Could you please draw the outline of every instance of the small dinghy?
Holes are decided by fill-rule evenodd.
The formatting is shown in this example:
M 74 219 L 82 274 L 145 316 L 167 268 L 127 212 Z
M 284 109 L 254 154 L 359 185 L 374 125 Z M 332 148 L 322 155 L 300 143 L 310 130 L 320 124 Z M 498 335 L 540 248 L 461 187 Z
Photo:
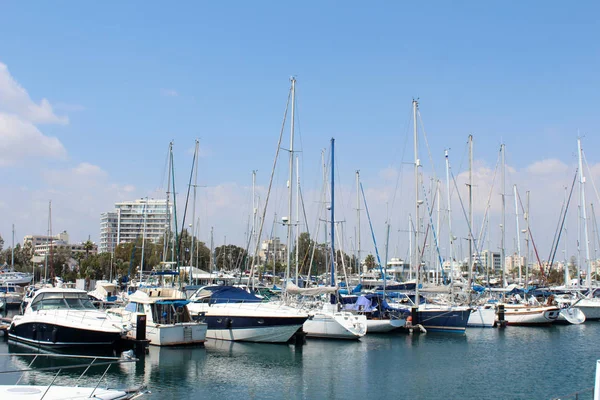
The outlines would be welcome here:
M 586 318 L 585 314 L 579 308 L 571 307 L 567 307 L 569 308 L 564 308 L 560 310 L 559 316 L 556 322 L 560 323 L 581 324 L 585 322 Z

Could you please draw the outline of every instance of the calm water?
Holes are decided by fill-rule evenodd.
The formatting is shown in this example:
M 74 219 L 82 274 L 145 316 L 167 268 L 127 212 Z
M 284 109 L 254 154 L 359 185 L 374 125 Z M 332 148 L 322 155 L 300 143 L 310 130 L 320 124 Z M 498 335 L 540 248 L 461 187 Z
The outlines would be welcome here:
M 557 326 L 546 328 L 469 329 L 465 335 L 439 334 L 413 335 L 399 334 L 364 337 L 360 342 L 310 340 L 302 347 L 208 341 L 205 347 L 187 348 L 150 348 L 150 354 L 138 363 L 113 367 L 107 378 L 110 387 L 146 384 L 152 392 L 151 399 L 335 399 L 388 399 L 548 399 L 569 394 L 593 386 L 596 360 L 600 358 L 600 323 L 589 322 L 578 326 Z M 26 366 L 25 358 L 17 356 L 0 361 L 0 370 Z M 50 372 L 26 376 L 26 380 L 40 384 L 50 382 Z M 1 342 L 0 352 L 26 352 L 30 349 Z M 16 380 L 14 376 L 0 375 L 0 383 L 11 383 Z M 66 375 L 62 382 L 74 381 Z M 582 398 L 593 397 L 589 392 Z M 94 372 L 98 378 L 102 371 Z

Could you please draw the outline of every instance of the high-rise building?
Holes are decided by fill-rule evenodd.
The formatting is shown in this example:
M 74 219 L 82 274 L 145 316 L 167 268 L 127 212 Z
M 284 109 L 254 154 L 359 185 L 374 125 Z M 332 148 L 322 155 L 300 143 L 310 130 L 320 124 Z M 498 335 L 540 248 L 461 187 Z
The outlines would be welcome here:
M 172 206 L 167 207 L 166 200 L 142 199 L 115 203 L 115 211 L 102 213 L 100 225 L 101 230 L 100 235 L 99 253 L 106 252 L 113 252 L 118 244 L 134 242 L 137 238 L 141 238 L 145 235 L 146 239 L 156 242 L 161 238 L 169 227 L 169 219 L 172 214 L 171 210 Z
M 502 264 L 501 255 L 499 252 L 495 252 L 488 250 L 483 250 L 480 255 L 480 260 L 482 267 L 486 269 L 490 274 L 500 274 L 502 271 Z

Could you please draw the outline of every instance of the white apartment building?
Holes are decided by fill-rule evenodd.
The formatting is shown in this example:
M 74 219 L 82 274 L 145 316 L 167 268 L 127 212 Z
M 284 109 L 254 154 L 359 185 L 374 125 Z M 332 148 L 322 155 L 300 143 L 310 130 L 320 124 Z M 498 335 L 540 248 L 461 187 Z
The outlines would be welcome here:
M 58 242 L 65 243 L 69 243 L 69 236 L 66 230 L 58 234 L 50 236 L 48 235 L 28 235 L 24 236 L 23 241 L 24 246 L 27 242 L 31 243 L 33 250 L 38 246 L 48 244 L 52 241 L 53 243 Z
M 269 240 L 264 240 L 261 245 L 261 249 L 259 253 L 259 257 L 265 262 L 269 264 L 275 260 L 283 264 L 286 262 L 287 249 L 286 245 L 281 242 L 279 236 Z
M 488 250 L 483 250 L 480 255 L 480 261 L 483 268 L 491 274 L 499 274 L 502 270 L 502 266 L 501 253 Z
M 169 227 L 169 219 L 172 214 L 172 208 L 170 204 L 167 210 L 166 200 L 162 199 L 157 200 L 153 199 L 138 199 L 138 200 L 115 203 L 115 210 L 111 212 L 102 213 L 100 225 L 100 241 L 98 252 L 113 252 L 118 244 L 134 242 L 138 238 L 142 238 L 144 234 L 146 239 L 156 242 L 161 238 Z

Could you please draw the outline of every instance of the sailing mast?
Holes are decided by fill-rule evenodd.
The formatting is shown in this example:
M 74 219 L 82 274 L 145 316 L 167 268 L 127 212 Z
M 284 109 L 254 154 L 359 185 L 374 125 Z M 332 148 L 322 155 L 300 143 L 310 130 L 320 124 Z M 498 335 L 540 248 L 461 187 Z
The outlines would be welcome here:
M 299 216 L 300 206 L 299 202 L 300 200 L 300 184 L 299 163 L 299 159 L 296 155 L 296 176 L 297 180 L 296 191 L 296 232 L 295 243 L 296 241 L 295 250 L 295 282 L 299 287 L 299 280 L 298 282 L 299 276 L 299 230 L 300 220 L 299 222 L 300 214 Z
M 287 183 L 288 187 L 288 214 L 287 219 L 283 222 L 287 223 L 287 247 L 286 251 L 287 255 L 286 274 L 286 287 L 287 285 L 287 281 L 290 276 L 291 252 L 292 234 L 292 225 L 291 220 L 292 216 L 293 192 L 292 184 L 294 175 L 293 161 L 294 155 L 294 133 L 295 111 L 295 86 L 296 80 L 293 76 L 291 79 L 291 90 L 292 104 L 291 109 L 290 138 L 289 161 L 289 178 Z
M 357 231 L 356 235 L 357 239 L 357 262 L 358 264 L 357 269 L 357 273 L 360 273 L 359 269 L 361 265 L 361 239 L 360 216 L 360 171 L 356 169 L 356 183 L 357 189 L 356 198 L 357 224 Z M 365 269 L 361 272 L 366 273 L 366 265 L 365 264 Z
M 468 284 L 467 288 L 469 295 L 469 303 L 471 298 L 473 275 L 473 239 L 472 231 L 473 215 L 472 192 L 473 181 L 472 180 L 473 154 L 473 136 L 469 135 L 468 139 L 469 147 L 469 182 L 468 184 L 469 208 L 468 235 L 469 239 L 469 249 Z
M 11 271 L 14 271 L 14 241 L 15 233 L 14 224 L 12 224 L 12 237 L 11 256 Z
M 146 231 L 146 218 L 148 202 L 148 197 L 146 197 L 144 206 L 142 210 L 143 225 L 142 244 L 141 262 L 140 265 L 140 280 L 139 282 L 141 286 L 142 281 L 144 262 L 145 247 Z
M 519 285 L 522 285 L 522 272 L 521 251 L 519 221 L 519 215 L 517 187 L 515 183 L 513 186 L 515 202 L 516 218 L 516 235 L 517 251 L 518 273 L 518 279 Z
M 417 119 L 418 101 L 413 99 L 412 103 L 413 107 L 414 155 L 415 204 L 415 227 L 414 238 L 415 236 L 414 245 L 414 259 L 413 264 L 415 269 L 417 285 L 416 285 L 415 302 L 418 308 L 419 302 L 420 264 L 419 255 L 419 200 L 419 171 L 420 161 L 418 157 L 418 144 Z
M 164 236 L 163 249 L 163 254 L 162 259 L 163 263 L 167 261 L 167 257 L 169 248 L 169 244 L 171 235 L 171 216 L 169 203 L 170 199 L 171 173 L 171 162 L 173 142 L 171 141 L 169 144 L 169 155 L 168 170 L 166 198 L 167 226 L 165 230 Z
M 194 178 L 193 195 L 192 217 L 191 236 L 190 263 L 190 266 L 188 279 L 190 284 L 192 284 L 192 270 L 194 265 L 193 260 L 194 249 L 195 235 L 194 237 L 195 229 L 195 225 L 196 217 L 195 219 L 196 209 L 197 181 L 198 167 L 199 140 L 197 138 L 195 141 L 195 150 L 194 154 L 195 166 Z
M 331 137 L 331 208 L 331 228 L 330 226 L 331 233 L 331 286 L 336 286 L 335 277 L 335 240 L 334 242 L 335 235 L 335 231 L 334 206 L 335 202 L 334 181 L 334 151 L 335 139 Z M 335 296 L 332 296 L 332 304 L 333 304 Z
M 448 216 L 449 238 L 449 242 L 450 276 L 450 292 L 452 293 L 453 289 L 454 267 L 453 240 L 454 241 L 452 226 L 451 200 L 450 181 L 450 170 L 448 150 L 445 151 L 446 169 L 446 185 L 448 209 Z
M 581 211 L 581 215 L 583 220 L 584 238 L 585 247 L 586 253 L 586 257 L 585 261 L 587 265 L 586 280 L 586 284 L 589 290 L 589 295 L 592 296 L 592 288 L 591 271 L 590 256 L 589 241 L 587 223 L 586 207 L 585 194 L 585 178 L 583 172 L 582 157 L 581 140 L 582 139 L 578 138 L 578 150 L 579 172 L 580 181 Z
M 502 185 L 501 201 L 502 205 L 502 214 L 501 235 L 501 271 L 502 281 L 503 287 L 506 287 L 505 272 L 505 230 L 506 222 L 505 213 L 506 209 L 505 198 L 505 145 L 501 143 L 502 163 L 501 173 Z

